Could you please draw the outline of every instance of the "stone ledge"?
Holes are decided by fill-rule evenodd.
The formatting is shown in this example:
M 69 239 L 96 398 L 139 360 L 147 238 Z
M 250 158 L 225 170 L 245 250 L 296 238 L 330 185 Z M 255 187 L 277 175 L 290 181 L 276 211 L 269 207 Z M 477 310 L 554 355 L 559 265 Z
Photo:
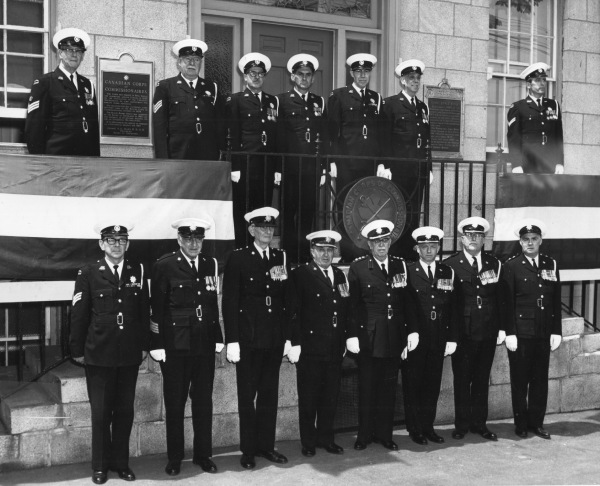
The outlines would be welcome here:
M 600 374 L 600 351 L 592 353 L 585 353 L 581 355 L 575 357 L 571 360 L 570 365 L 570 376 L 588 374 Z
M 592 353 L 600 350 L 600 333 L 588 333 L 590 334 L 585 334 L 581 337 L 582 345 L 582 351 L 585 353 Z
M 565 412 L 597 408 L 600 401 L 600 375 L 581 375 L 563 379 L 561 383 L 561 394 L 560 411 Z
M 575 335 L 579 335 L 583 334 L 585 329 L 584 320 L 582 317 L 562 317 L 562 335 L 565 336 Z

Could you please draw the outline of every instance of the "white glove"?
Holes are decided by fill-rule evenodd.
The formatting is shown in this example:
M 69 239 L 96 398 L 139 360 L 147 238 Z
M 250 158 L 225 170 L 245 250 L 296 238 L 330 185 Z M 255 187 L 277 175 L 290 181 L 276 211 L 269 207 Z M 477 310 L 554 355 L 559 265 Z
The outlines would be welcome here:
M 298 362 L 301 352 L 301 347 L 302 346 L 298 345 L 296 346 L 292 346 L 289 352 L 288 353 L 288 359 L 290 363 L 294 364 Z
M 322 186 L 324 185 L 326 181 L 326 177 L 325 170 L 323 170 L 323 174 L 321 175 L 320 182 L 320 186 Z
M 550 343 L 551 351 L 555 351 L 560 345 L 562 341 L 562 339 L 561 335 L 552 334 L 550 338 Z
M 150 351 L 150 355 L 154 360 L 159 362 L 161 361 L 166 362 L 166 354 L 164 349 L 155 349 L 157 350 L 152 350 Z
M 154 322 L 155 321 L 150 320 L 150 329 L 152 333 L 158 334 L 159 332 L 159 328 L 158 323 Z
M 291 349 L 292 349 L 292 345 L 290 340 L 286 340 L 285 343 L 284 347 L 283 356 L 289 355 L 288 354 Z
M 223 343 L 216 343 L 215 346 L 215 351 L 217 354 L 221 352 L 224 348 L 225 347 Z
M 415 332 L 414 332 L 410 334 L 409 333 L 407 340 L 407 345 L 408 351 L 410 351 L 414 350 L 418 346 L 419 340 L 419 334 Z
M 408 350 L 406 346 L 401 353 L 401 359 L 405 361 L 408 355 Z
M 497 345 L 501 345 L 505 340 L 506 339 L 506 335 L 505 331 L 501 330 L 500 329 L 497 338 Z
M 516 351 L 517 347 L 517 339 L 516 335 L 508 335 L 510 336 L 506 336 L 505 342 L 506 346 L 509 351 Z
M 330 165 L 330 176 L 333 178 L 337 178 L 337 167 L 335 162 L 332 162 Z
M 557 164 L 555 168 L 555 174 L 564 174 L 564 165 L 561 164 Z
M 385 178 L 389 180 L 391 179 L 391 171 L 390 169 L 386 169 L 383 164 L 379 164 L 377 168 L 377 177 L 380 177 Z
M 83 365 L 84 363 L 85 365 L 85 360 L 84 356 L 80 356 L 82 357 L 72 358 L 75 362 L 76 362 Z
M 453 342 L 447 342 L 446 344 L 444 356 L 448 356 L 453 354 L 456 350 L 457 346 L 457 343 Z
M 354 338 L 348 338 L 346 341 L 346 347 L 349 352 L 357 354 L 360 352 L 359 343 L 359 341 L 357 337 L 352 337 Z
M 231 173 L 231 180 L 235 183 L 239 182 L 241 175 L 241 171 L 234 171 L 232 172 Z
M 433 173 L 434 172 L 430 171 L 430 175 L 429 182 L 430 186 L 434 181 L 434 178 Z
M 279 172 L 275 172 L 274 175 L 274 184 L 276 185 L 280 185 L 281 181 L 281 173 Z
M 522 167 L 518 166 L 520 167 L 516 167 L 512 168 L 512 173 L 518 174 L 522 174 L 523 172 L 523 171 Z
M 229 343 L 227 346 L 227 355 L 226 357 L 228 361 L 232 363 L 236 363 L 240 361 L 240 350 L 239 343 L 235 342 L 236 343 Z

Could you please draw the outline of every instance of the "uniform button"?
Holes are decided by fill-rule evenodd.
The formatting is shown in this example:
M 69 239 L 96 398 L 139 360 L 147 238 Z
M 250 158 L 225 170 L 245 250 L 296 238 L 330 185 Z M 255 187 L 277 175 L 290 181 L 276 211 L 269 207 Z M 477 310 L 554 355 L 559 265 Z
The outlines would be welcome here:
M 200 121 L 200 118 L 197 118 L 197 121 Z
M 479 285 L 477 285 L 476 288 L 479 289 Z
M 122 300 L 120 299 L 117 300 L 119 301 L 117 302 L 122 303 Z
M 542 125 L 544 125 L 544 122 L 541 122 Z
M 333 300 L 334 305 L 336 303 L 338 302 L 335 300 Z
M 201 280 L 198 278 L 196 278 L 196 281 L 198 282 Z
M 544 298 L 543 294 L 542 296 L 541 294 L 540 298 Z
M 268 312 L 270 313 L 273 311 L 270 309 L 268 309 Z
M 320 297 L 320 294 L 315 295 L 318 297 Z
M 182 287 L 181 283 L 179 287 L 182 288 Z
M 337 315 L 337 311 L 334 311 L 334 315 Z
M 195 109 L 198 109 L 198 106 L 195 106 Z
M 539 287 L 542 287 L 542 284 L 539 284 Z
M 269 285 L 266 285 L 267 290 L 269 287 Z
M 388 304 L 388 308 L 391 308 L 391 306 L 392 305 Z
M 250 281 L 253 281 L 253 278 L 251 276 Z
M 64 99 L 61 101 L 65 102 L 67 100 Z
M 261 123 L 265 123 L 265 120 L 264 119 L 260 120 L 263 122 Z
M 541 307 L 541 310 L 544 310 L 544 307 Z
M 310 121 L 310 118 L 308 117 L 307 116 L 306 121 Z
M 483 306 L 478 306 L 479 309 L 483 308 L 481 307 Z
M 388 292 L 387 297 L 390 297 L 392 295 L 389 293 Z
M 196 293 L 199 295 L 201 295 L 201 292 L 199 291 Z
M 311 329 L 310 333 L 313 334 L 313 331 Z
M 80 105 L 80 108 L 83 109 L 83 106 Z
M 252 116 L 250 115 L 252 114 L 248 114 L 248 117 Z
M 267 272 L 264 274 L 268 276 L 269 274 L 269 272 Z
M 350 107 L 350 110 L 353 110 L 353 107 Z M 64 101 L 64 100 L 63 99 L 63 101 Z

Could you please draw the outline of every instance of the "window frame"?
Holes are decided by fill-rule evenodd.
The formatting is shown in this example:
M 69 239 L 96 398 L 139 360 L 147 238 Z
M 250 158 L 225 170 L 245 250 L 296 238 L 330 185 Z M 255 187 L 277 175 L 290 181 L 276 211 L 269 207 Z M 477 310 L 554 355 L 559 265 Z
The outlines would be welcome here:
M 527 96 L 526 84 L 518 75 L 507 72 L 511 66 L 522 66 L 521 71 L 538 60 L 534 58 L 535 54 L 534 45 L 537 37 L 552 38 L 551 75 L 547 79 L 548 83 L 546 97 L 551 98 L 556 97 L 558 92 L 558 67 L 560 59 L 558 50 L 559 28 L 559 0 L 547 0 L 552 3 L 553 17 L 551 24 L 552 35 L 534 36 L 535 28 L 535 12 L 539 9 L 535 4 L 534 0 L 530 0 L 533 9 L 530 18 L 530 28 L 527 34 L 530 36 L 529 43 L 529 61 L 526 63 L 511 61 L 511 20 L 512 8 L 508 0 L 507 39 L 506 55 L 505 59 L 495 59 L 488 57 L 488 80 L 497 79 L 502 82 L 500 103 L 490 103 L 489 96 L 485 107 L 502 107 L 504 111 L 501 125 L 502 129 L 501 140 L 497 140 L 490 146 L 486 136 L 486 153 L 496 152 L 499 141 L 504 151 L 508 154 L 508 146 L 506 137 L 508 128 L 506 120 L 509 107 L 514 102 Z M 523 92 L 514 100 L 508 102 L 507 80 L 522 81 L 524 85 Z M 496 72 L 491 69 L 491 64 L 504 65 L 504 72 Z M 487 122 L 491 121 L 488 116 Z M 493 30 L 488 27 L 490 32 Z

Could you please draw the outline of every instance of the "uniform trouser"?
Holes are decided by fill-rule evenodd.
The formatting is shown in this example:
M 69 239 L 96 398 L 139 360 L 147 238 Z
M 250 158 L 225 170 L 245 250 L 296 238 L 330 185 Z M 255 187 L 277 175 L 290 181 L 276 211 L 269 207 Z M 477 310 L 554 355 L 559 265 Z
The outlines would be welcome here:
M 326 445 L 334 442 L 334 435 L 333 428 L 341 377 L 341 360 L 330 361 L 318 360 L 303 356 L 296 365 L 299 412 L 300 435 L 302 446 L 313 448 L 318 445 Z
M 459 343 L 455 352 L 451 357 L 454 380 L 455 428 L 462 432 L 467 432 L 471 427 L 480 428 L 486 425 L 488 413 L 489 380 L 496 347 L 496 339 L 491 339 L 480 341 L 465 339 Z
M 547 405 L 550 347 L 550 338 L 536 339 L 530 339 L 518 338 L 518 344 L 516 352 L 508 351 L 510 370 L 512 401 L 515 427 L 525 430 L 529 427 L 542 427 L 544 420 Z
M 178 356 L 167 353 L 166 361 L 160 363 L 163 379 L 163 388 L 166 413 L 167 453 L 169 461 L 183 461 L 185 448 L 184 433 L 184 419 L 185 405 L 189 394 L 191 401 L 192 422 L 194 434 L 193 445 L 193 459 L 212 457 L 212 414 L 213 408 L 212 401 L 215 366 L 215 355 Z
M 139 366 L 106 367 L 87 364 L 85 368 L 87 389 L 91 408 L 92 438 L 92 470 L 105 470 L 109 468 L 123 469 L 128 467 L 129 455 L 129 440 L 134 418 L 134 400 Z
M 399 368 L 399 358 L 377 358 L 362 352 L 358 354 L 359 382 L 359 428 L 357 440 L 369 443 L 374 436 L 379 439 L 385 441 L 392 440 L 397 381 Z
M 274 450 L 278 404 L 279 374 L 282 359 L 283 349 L 279 347 L 271 349 L 258 349 L 240 345 L 240 360 L 236 365 L 239 419 L 240 423 L 240 448 L 243 454 L 254 455 L 259 451 L 268 452 Z
M 428 347 L 426 343 L 420 342 L 416 349 L 408 353 L 407 359 L 402 362 L 402 378 L 406 426 L 408 433 L 419 434 L 433 432 L 433 425 L 435 420 L 438 400 L 440 392 L 445 348 L 433 347 Z

